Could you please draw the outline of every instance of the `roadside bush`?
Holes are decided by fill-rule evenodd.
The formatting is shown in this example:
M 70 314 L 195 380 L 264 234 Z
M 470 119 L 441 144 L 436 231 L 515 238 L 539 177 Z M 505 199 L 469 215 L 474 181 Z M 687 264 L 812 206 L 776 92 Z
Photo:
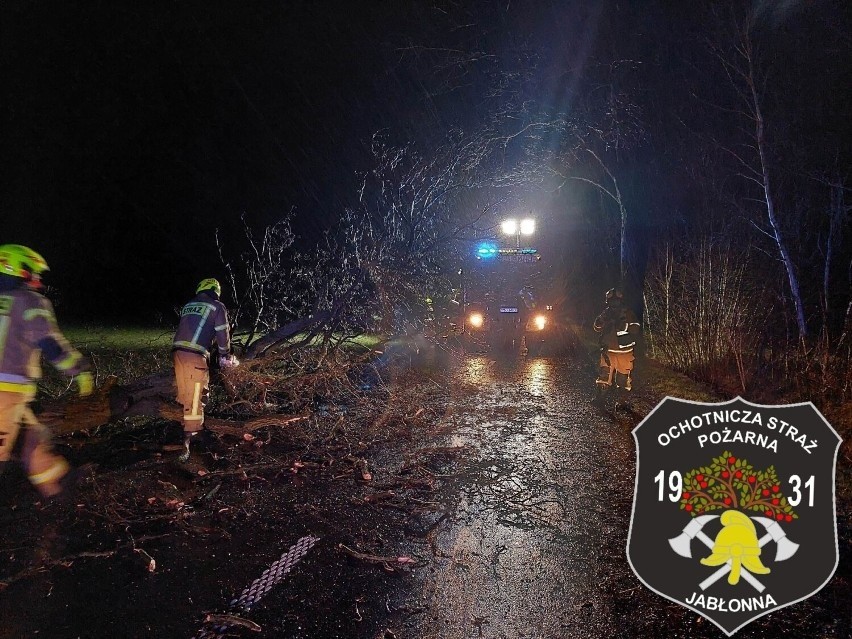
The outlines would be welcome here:
M 720 386 L 736 385 L 742 393 L 751 389 L 759 376 L 764 373 L 771 352 L 768 348 L 766 328 L 772 323 L 773 307 L 771 294 L 755 274 L 756 270 L 749 254 L 733 247 L 729 241 L 711 236 L 694 243 L 666 244 L 652 259 L 644 290 L 645 322 L 648 355 L 700 380 Z
M 747 395 L 755 400 L 777 401 L 785 397 L 793 401 L 813 401 L 819 405 L 829 403 L 840 404 L 852 398 L 852 322 L 848 316 L 839 335 L 833 335 L 825 326 L 819 337 L 806 343 L 799 342 L 792 307 L 784 296 L 785 284 L 780 273 L 773 278 L 764 254 L 741 249 L 720 236 L 711 236 L 691 242 L 668 243 L 652 256 L 644 291 L 646 344 L 648 355 L 694 378 L 731 392 Z

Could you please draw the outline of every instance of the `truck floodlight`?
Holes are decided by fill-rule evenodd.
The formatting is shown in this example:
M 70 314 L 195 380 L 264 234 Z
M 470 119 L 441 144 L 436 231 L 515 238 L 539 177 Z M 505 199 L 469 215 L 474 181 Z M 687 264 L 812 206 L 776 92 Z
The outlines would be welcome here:
M 516 220 L 512 219 L 509 219 L 502 222 L 501 227 L 502 232 L 506 235 L 516 235 L 518 232 L 518 225 Z
M 469 318 L 469 323 L 475 328 L 480 328 L 483 326 L 484 320 L 482 313 L 472 313 Z
M 537 315 L 534 320 L 535 325 L 538 330 L 544 330 L 546 323 L 546 317 L 543 315 Z
M 532 235 L 535 231 L 535 221 L 532 219 L 523 219 L 520 224 L 520 233 L 523 235 Z

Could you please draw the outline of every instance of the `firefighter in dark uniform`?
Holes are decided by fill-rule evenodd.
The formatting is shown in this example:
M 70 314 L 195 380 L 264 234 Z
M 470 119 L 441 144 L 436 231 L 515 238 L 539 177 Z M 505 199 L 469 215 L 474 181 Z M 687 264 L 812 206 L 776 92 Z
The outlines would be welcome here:
M 220 364 L 224 367 L 237 365 L 236 359 L 230 353 L 230 335 L 227 311 L 220 299 L 221 285 L 216 279 L 206 278 L 199 283 L 195 297 L 182 307 L 178 328 L 173 340 L 173 355 L 177 389 L 177 401 L 183 406 L 184 452 L 180 458 L 182 462 L 188 460 L 190 443 L 193 437 L 203 430 L 204 408 L 208 399 L 210 378 L 209 367 L 211 351 L 215 348 Z
M 43 257 L 28 247 L 12 244 L 0 246 L 0 470 L 10 460 L 19 434 L 23 426 L 20 457 L 31 483 L 44 497 L 51 498 L 58 496 L 73 485 L 74 475 L 66 460 L 53 451 L 49 430 L 38 422 L 29 405 L 35 398 L 38 381 L 41 377 L 40 359 L 42 354 L 53 366 L 66 375 L 75 376 L 81 396 L 89 395 L 93 389 L 93 381 L 86 359 L 68 343 L 58 328 L 51 303 L 40 293 L 42 273 L 49 269 Z
M 600 354 L 600 373 L 596 383 L 598 397 L 601 397 L 604 391 L 615 386 L 630 392 L 632 386 L 631 378 L 634 362 L 634 349 L 640 330 L 640 325 L 634 313 L 624 305 L 623 294 L 619 288 L 613 288 L 606 292 L 606 308 L 594 321 L 594 330 L 599 334 Z

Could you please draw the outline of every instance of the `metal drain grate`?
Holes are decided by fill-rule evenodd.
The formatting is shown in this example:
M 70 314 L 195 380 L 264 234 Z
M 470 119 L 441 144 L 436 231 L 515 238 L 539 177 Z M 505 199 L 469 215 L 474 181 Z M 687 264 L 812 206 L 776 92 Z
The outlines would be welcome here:
M 247 612 L 264 596 L 270 591 L 273 586 L 281 582 L 287 574 L 307 553 L 320 539 L 312 536 L 307 536 L 301 538 L 285 553 L 277 560 L 235 598 L 229 603 L 229 611 L 234 612 L 242 611 Z M 194 639 L 221 639 L 229 628 L 238 623 L 219 623 L 214 627 L 204 627 L 195 635 Z

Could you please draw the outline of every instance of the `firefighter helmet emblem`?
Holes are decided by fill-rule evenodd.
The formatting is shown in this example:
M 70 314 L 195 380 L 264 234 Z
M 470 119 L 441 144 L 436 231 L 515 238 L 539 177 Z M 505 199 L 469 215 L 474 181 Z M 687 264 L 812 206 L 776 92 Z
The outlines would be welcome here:
M 637 476 L 627 554 L 633 571 L 648 588 L 705 616 L 730 635 L 754 619 L 807 598 L 822 588 L 834 574 L 838 561 L 834 492 L 834 472 L 840 437 L 811 403 L 780 406 L 757 406 L 739 398 L 723 404 L 702 404 L 666 397 L 633 431 L 637 447 Z

